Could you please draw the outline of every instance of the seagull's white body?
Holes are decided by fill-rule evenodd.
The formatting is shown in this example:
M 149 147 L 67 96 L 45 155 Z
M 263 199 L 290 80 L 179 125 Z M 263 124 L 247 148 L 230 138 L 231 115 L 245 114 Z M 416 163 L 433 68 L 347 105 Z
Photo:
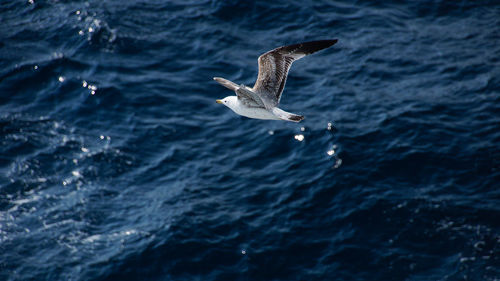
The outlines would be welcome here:
M 277 48 L 262 55 L 258 58 L 259 68 L 258 77 L 253 88 L 246 87 L 245 85 L 238 85 L 228 80 L 218 77 L 214 77 L 215 80 L 227 88 L 236 92 L 236 96 L 229 96 L 216 102 L 225 105 L 238 114 L 249 118 L 271 120 L 282 120 L 296 122 L 300 122 L 305 117 L 284 111 L 277 107 L 279 103 L 285 84 L 288 72 L 293 62 L 307 55 L 329 47 L 336 43 L 338 40 L 320 40 L 290 45 Z
M 225 105 L 231 109 L 231 110 L 239 115 L 244 116 L 249 118 L 267 120 L 286 120 L 295 114 L 290 113 L 282 110 L 276 107 L 275 107 L 270 110 L 268 110 L 262 107 L 250 107 L 246 105 L 236 96 L 229 96 L 221 100 L 221 103 Z
M 279 120 L 281 119 L 267 109 L 259 107 L 249 107 L 245 105 L 239 100 L 237 96 L 228 96 L 222 100 L 223 104 L 230 108 L 231 110 L 240 115 L 250 118 L 268 120 Z

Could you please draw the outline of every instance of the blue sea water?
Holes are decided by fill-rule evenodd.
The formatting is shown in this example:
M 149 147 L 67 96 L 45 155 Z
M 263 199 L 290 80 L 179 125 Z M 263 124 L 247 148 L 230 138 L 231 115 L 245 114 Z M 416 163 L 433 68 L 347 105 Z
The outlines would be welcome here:
M 14 0 L 0 3 L 0 280 L 500 280 L 500 4 L 496 1 L 278 1 L 248 1 L 140 0 L 100 1 Z M 302 123 L 254 120 L 239 116 L 214 101 L 232 93 L 211 79 L 217 75 L 252 87 L 257 73 L 257 56 L 284 44 L 331 38 L 339 39 L 337 45 L 293 63 L 281 103 L 281 109 L 307 116 Z

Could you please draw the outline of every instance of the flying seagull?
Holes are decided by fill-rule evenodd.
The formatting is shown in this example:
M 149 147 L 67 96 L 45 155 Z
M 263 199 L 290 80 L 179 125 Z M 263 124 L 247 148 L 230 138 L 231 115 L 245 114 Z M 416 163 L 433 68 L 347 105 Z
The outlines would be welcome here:
M 250 118 L 272 120 L 282 120 L 295 122 L 299 122 L 305 118 L 303 116 L 287 112 L 279 108 L 278 105 L 282 94 L 290 67 L 293 62 L 305 56 L 334 45 L 339 40 L 336 39 L 332 40 L 323 40 L 307 42 L 280 47 L 262 54 L 258 59 L 259 71 L 258 76 L 253 88 L 248 87 L 242 84 L 238 85 L 226 79 L 214 76 L 214 80 L 229 89 L 235 91 L 236 96 L 228 96 L 221 100 L 216 100 L 217 103 L 223 104 L 238 114 Z

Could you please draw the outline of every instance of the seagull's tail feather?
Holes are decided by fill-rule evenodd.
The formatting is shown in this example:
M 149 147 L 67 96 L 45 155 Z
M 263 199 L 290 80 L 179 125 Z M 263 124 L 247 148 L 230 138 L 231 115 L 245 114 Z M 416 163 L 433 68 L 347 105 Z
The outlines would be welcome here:
M 291 113 L 284 111 L 276 107 L 274 109 L 273 107 L 272 113 L 282 120 L 294 122 L 298 122 L 302 121 L 305 117 L 304 116 Z
M 236 84 L 226 79 L 219 77 L 214 77 L 213 79 L 225 87 L 231 90 L 236 91 L 236 88 L 237 90 L 239 86 Z
M 288 121 L 297 122 L 297 123 L 303 120 L 305 117 L 301 115 L 291 114 L 290 114 L 287 120 Z

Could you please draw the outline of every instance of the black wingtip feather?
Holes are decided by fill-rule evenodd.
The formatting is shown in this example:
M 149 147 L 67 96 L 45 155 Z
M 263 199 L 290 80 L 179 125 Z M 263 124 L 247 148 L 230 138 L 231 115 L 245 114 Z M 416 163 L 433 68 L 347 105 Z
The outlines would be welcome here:
M 325 49 L 332 46 L 339 41 L 336 39 L 332 39 L 334 40 L 324 40 L 314 41 L 302 43 L 303 47 L 302 47 L 306 53 L 311 54 L 323 49 Z
M 332 39 L 330 40 L 321 40 L 305 42 L 286 46 L 282 47 L 282 50 L 286 52 L 293 52 L 297 53 L 301 52 L 307 54 L 311 54 L 323 49 L 327 48 L 332 46 L 338 42 L 338 39 Z

